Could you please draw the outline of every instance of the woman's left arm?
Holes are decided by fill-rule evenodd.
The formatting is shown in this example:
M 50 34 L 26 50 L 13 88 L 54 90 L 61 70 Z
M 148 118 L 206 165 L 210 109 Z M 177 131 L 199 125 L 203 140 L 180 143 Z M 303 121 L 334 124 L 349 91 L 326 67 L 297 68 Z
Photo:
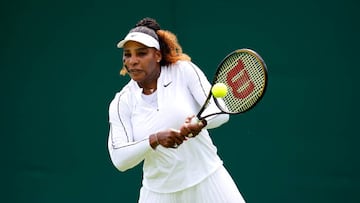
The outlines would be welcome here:
M 211 85 L 203 71 L 197 66 L 191 62 L 187 62 L 189 63 L 184 63 L 189 67 L 185 67 L 184 70 L 188 88 L 191 93 L 198 104 L 200 109 L 206 100 L 211 88 Z M 229 115 L 227 114 L 219 114 L 221 115 L 212 116 L 206 119 L 207 124 L 206 124 L 205 128 L 210 129 L 218 127 L 225 123 L 229 120 Z M 206 114 L 214 112 L 219 112 L 219 110 L 216 105 L 214 101 L 215 100 L 211 100 L 210 104 L 204 113 Z

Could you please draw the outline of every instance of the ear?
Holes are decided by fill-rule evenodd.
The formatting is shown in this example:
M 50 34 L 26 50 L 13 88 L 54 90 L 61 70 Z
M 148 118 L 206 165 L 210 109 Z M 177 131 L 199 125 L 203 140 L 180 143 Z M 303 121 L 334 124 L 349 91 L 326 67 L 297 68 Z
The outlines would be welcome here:
M 157 63 L 158 62 L 160 62 L 162 60 L 162 56 L 161 51 L 157 50 L 156 49 L 155 55 Z

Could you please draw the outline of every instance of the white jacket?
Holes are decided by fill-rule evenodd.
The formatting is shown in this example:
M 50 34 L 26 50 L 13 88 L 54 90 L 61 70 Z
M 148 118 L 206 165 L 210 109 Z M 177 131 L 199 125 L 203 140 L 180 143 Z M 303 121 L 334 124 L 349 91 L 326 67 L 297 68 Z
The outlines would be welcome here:
M 203 72 L 193 63 L 186 61 L 180 61 L 169 66 L 161 67 L 161 73 L 157 83 L 157 91 L 158 103 L 157 108 L 146 103 L 142 98 L 142 90 L 135 81 L 131 80 L 120 92 L 116 94 L 109 107 L 109 117 L 110 127 L 108 143 L 108 148 L 112 162 L 121 172 L 131 168 L 144 161 L 143 170 L 143 186 L 152 191 L 164 193 L 179 191 L 195 185 L 200 182 L 216 170 L 223 163 L 217 154 L 217 150 L 212 141 L 207 130 L 203 129 L 199 135 L 194 138 L 189 139 L 175 149 L 169 148 L 165 148 L 160 145 L 154 151 L 149 144 L 149 136 L 159 131 L 171 128 L 178 129 L 184 122 L 186 117 L 192 115 L 196 115 L 207 96 L 210 90 L 211 86 Z M 206 127 L 208 129 L 217 127 L 228 121 L 229 116 L 224 114 L 210 118 Z M 218 111 L 213 101 L 209 111 Z

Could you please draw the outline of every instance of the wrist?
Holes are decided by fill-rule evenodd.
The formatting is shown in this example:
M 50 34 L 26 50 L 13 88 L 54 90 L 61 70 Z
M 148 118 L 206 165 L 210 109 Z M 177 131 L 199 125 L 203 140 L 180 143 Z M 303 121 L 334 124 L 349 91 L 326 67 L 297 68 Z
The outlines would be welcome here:
M 207 126 L 207 120 L 203 119 L 200 121 L 203 125 L 203 127 Z
M 157 133 L 153 134 L 149 137 L 150 146 L 154 149 L 156 149 L 156 147 L 160 144 L 158 138 Z

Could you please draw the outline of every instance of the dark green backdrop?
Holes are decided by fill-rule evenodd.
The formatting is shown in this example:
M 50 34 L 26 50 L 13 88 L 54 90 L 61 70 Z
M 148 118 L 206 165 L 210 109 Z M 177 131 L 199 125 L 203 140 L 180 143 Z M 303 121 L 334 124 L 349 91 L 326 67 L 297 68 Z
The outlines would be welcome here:
M 244 115 L 234 116 L 228 123 L 212 132 L 214 140 L 223 159 L 245 198 L 250 203 L 318 203 L 359 202 L 360 169 L 358 144 L 360 140 L 358 129 L 359 99 L 355 76 L 359 74 L 358 55 L 359 38 L 358 4 L 353 0 L 334 1 L 318 0 L 291 1 L 281 0 L 242 1 L 238 0 L 206 1 L 185 0 L 131 1 L 85 1 L 5 0 L 0 2 L 1 86 L 1 202 L 21 203 L 94 202 L 136 202 L 141 181 L 141 166 L 123 173 L 119 172 L 111 165 L 106 146 L 108 129 L 108 106 L 115 93 L 127 82 L 128 78 L 117 75 L 121 67 L 121 50 L 116 49 L 116 44 L 139 19 L 148 16 L 156 18 L 163 27 L 176 33 L 183 48 L 204 71 L 211 78 L 216 66 L 227 53 L 235 49 L 246 47 L 258 51 L 267 63 L 269 71 L 269 82 L 268 91 L 259 106 Z

